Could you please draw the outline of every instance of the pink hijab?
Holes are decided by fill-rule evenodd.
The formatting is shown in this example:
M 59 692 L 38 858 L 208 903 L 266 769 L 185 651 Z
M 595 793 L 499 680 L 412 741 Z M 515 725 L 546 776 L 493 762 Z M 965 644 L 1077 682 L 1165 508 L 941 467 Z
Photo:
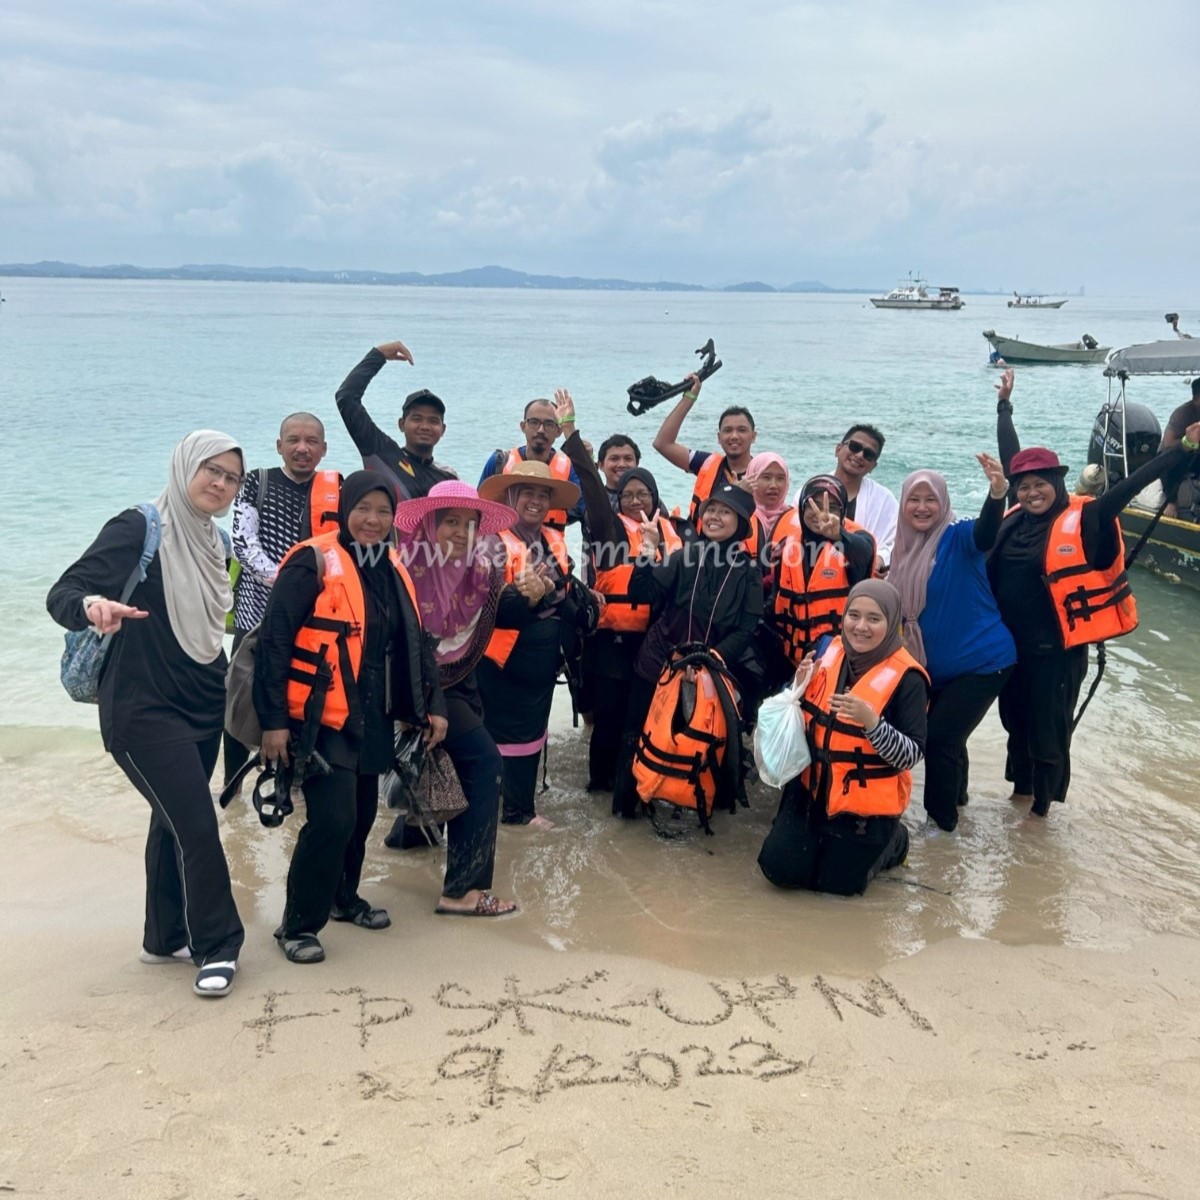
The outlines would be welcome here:
M 930 470 L 919 470 L 910 474 L 903 482 L 896 533 L 888 579 L 898 591 L 901 599 L 901 619 L 905 648 L 923 665 L 927 664 L 919 620 L 925 606 L 928 580 L 934 566 L 938 544 L 945 530 L 955 519 L 950 503 L 946 481 L 940 473 Z M 912 490 L 920 483 L 928 485 L 938 498 L 940 505 L 940 518 L 930 529 L 922 533 L 914 529 L 905 517 L 905 504 Z
M 768 508 L 759 503 L 756 495 L 756 514 L 768 536 L 779 517 L 789 506 L 788 496 L 790 491 L 790 473 L 786 463 L 780 455 L 770 451 L 760 453 L 752 457 L 743 478 L 743 484 L 753 486 L 766 468 L 771 465 L 778 465 L 783 471 L 785 479 L 779 502 L 775 508 Z
M 445 558 L 439 551 L 435 530 L 442 510 L 435 510 L 426 514 L 415 532 L 402 538 L 406 551 L 404 556 L 407 569 L 415 588 L 424 628 L 438 639 L 436 657 L 439 664 L 453 662 L 468 652 L 472 642 L 471 636 L 490 595 L 492 569 L 482 541 L 476 538 L 469 547 L 467 555 L 461 560 Z

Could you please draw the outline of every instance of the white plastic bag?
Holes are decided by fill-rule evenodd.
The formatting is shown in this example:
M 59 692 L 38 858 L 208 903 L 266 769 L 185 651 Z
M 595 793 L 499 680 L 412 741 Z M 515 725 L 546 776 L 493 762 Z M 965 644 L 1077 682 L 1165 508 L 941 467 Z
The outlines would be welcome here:
M 811 762 L 800 701 L 803 695 L 803 688 L 793 685 L 763 701 L 759 709 L 753 740 L 754 757 L 761 781 L 774 788 L 782 788 L 805 769 Z

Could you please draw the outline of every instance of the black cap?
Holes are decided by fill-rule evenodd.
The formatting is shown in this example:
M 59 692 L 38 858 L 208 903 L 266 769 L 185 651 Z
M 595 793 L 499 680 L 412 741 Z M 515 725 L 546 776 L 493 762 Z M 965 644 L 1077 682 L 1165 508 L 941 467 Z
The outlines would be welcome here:
M 699 514 L 703 515 L 704 505 L 714 502 L 724 504 L 736 513 L 739 518 L 738 528 L 735 537 L 741 539 L 749 535 L 752 521 L 756 508 L 755 497 L 746 489 L 735 484 L 725 483 L 716 487 L 701 507 Z
M 427 406 L 436 409 L 441 417 L 445 415 L 445 404 L 436 394 L 427 389 L 421 389 L 409 394 L 406 398 L 402 407 L 402 416 L 406 415 L 413 406 Z

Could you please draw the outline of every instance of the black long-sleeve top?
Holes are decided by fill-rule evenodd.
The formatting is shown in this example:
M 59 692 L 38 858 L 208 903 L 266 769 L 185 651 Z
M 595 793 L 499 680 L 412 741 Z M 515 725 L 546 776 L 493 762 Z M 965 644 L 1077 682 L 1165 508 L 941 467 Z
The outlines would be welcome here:
M 344 423 L 362 458 L 364 467 L 382 471 L 397 485 L 402 500 L 424 497 L 436 483 L 458 478 L 455 472 L 429 458 L 422 458 L 400 444 L 379 428 L 366 411 L 362 403 L 366 388 L 388 359 L 376 348 L 372 348 L 344 380 L 336 394 L 336 403 Z
M 421 680 L 410 679 L 407 638 L 412 627 L 404 618 L 400 579 L 385 561 L 376 568 L 361 570 L 365 609 L 362 658 L 356 683 L 360 715 L 351 717 L 340 732 L 322 725 L 316 747 L 330 763 L 368 774 L 384 772 L 391 766 L 394 745 L 393 718 L 422 724 L 423 709 L 431 715 L 447 715 L 431 639 L 421 634 Z M 313 611 L 322 587 L 313 553 L 297 553 L 284 564 L 271 591 L 255 657 L 254 704 L 263 730 L 288 729 L 287 681 L 296 635 Z M 416 695 L 424 695 L 423 705 L 417 705 Z
M 1020 553 L 1006 537 L 1016 514 L 1003 523 L 988 563 L 988 574 L 1004 622 L 1012 632 L 1020 655 L 1045 654 L 1062 650 L 1062 636 L 1045 581 L 1045 543 Z M 1182 470 L 1189 455 L 1180 445 L 1166 450 L 1083 507 L 1080 523 L 1081 542 L 1087 562 L 1101 571 L 1112 565 L 1120 551 L 1119 514 L 1135 495 L 1151 483 Z M 998 401 L 997 435 L 999 456 L 1006 473 L 1020 446 L 1009 402 Z M 1047 537 L 1053 521 L 1043 522 Z
M 221 732 L 224 722 L 226 656 L 223 651 L 212 663 L 198 663 L 181 648 L 169 622 L 160 560 L 156 554 L 148 566 L 146 579 L 133 590 L 128 603 L 150 615 L 124 621 L 112 640 L 100 677 L 99 700 L 100 729 L 105 748 L 114 753 L 150 744 L 161 745 L 203 741 Z M 81 603 L 86 595 L 100 595 L 116 601 L 142 555 L 147 523 L 141 511 L 132 507 L 109 520 L 82 556 L 66 570 L 47 595 L 47 610 L 57 623 L 70 630 L 85 630 L 89 624 Z
M 764 606 L 761 568 L 737 544 L 710 542 L 700 539 L 659 563 L 639 558 L 635 563 L 628 591 L 635 602 L 650 605 L 659 616 L 650 626 L 636 662 L 635 671 L 644 680 L 655 681 L 674 650 L 691 642 L 701 642 L 718 652 L 731 669 L 750 646 Z

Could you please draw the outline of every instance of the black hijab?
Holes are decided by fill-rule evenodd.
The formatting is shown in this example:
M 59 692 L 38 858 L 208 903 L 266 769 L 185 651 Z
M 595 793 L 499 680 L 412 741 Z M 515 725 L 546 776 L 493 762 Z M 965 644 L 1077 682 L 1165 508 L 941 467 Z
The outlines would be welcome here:
M 1012 526 L 1006 537 L 1006 553 L 1018 558 L 1035 557 L 1040 562 L 1050 528 L 1053 522 L 1069 504 L 1064 474 L 1032 471 L 1023 473 L 1010 480 L 1010 486 L 1014 489 L 1020 478 L 1027 474 L 1036 475 L 1053 486 L 1055 494 L 1054 502 L 1042 514 L 1030 514 L 1022 508 L 1012 516 Z
M 821 496 L 828 495 L 841 506 L 841 518 L 845 521 L 849 502 L 848 494 L 842 481 L 833 475 L 823 474 L 811 478 L 804 483 L 797 501 L 797 515 L 799 519 L 802 541 L 808 542 L 813 541 L 821 542 L 833 540 L 810 529 L 804 521 L 805 509 L 809 498 L 820 504 Z
M 396 492 L 392 483 L 380 472 L 369 470 L 360 470 L 348 475 L 342 483 L 338 506 L 339 543 L 354 554 L 361 570 L 376 568 L 387 559 L 388 539 L 384 539 L 376 546 L 362 546 L 350 536 L 348 519 L 350 513 L 364 497 L 375 491 L 384 492 L 394 516 L 396 505 Z
M 636 466 L 626 471 L 620 478 L 616 490 L 618 501 L 618 513 L 620 509 L 619 504 L 620 496 L 628 485 L 636 480 L 642 482 L 647 488 L 651 495 L 651 509 L 646 515 L 652 520 L 657 513 L 660 505 L 660 497 L 656 481 L 652 473 L 647 469 Z

